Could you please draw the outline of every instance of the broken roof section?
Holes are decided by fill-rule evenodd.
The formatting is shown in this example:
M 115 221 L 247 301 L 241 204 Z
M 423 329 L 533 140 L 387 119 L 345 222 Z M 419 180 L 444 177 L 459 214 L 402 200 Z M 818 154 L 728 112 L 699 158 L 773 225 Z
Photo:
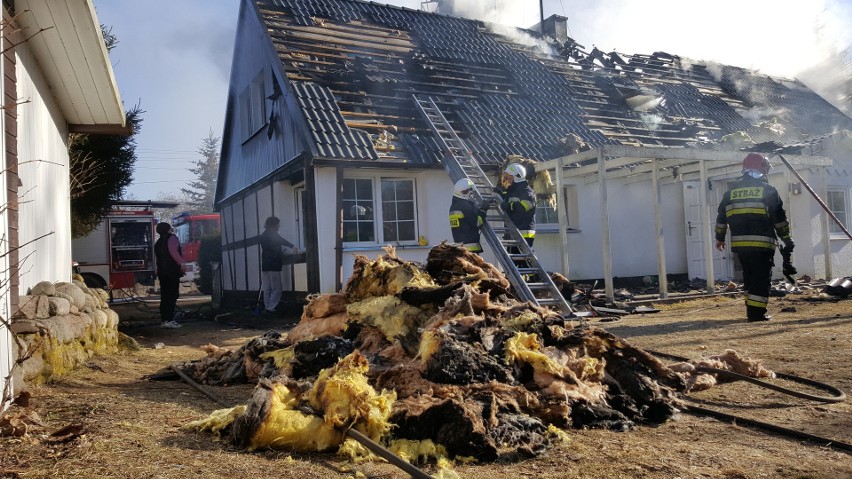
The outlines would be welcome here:
M 353 0 L 256 0 L 256 5 L 298 97 L 320 156 L 341 159 L 368 159 L 428 164 L 439 161 L 440 152 L 412 102 L 412 95 L 431 96 L 482 163 L 499 164 L 508 154 L 520 154 L 540 161 L 572 154 L 578 141 L 592 147 L 614 144 L 633 146 L 728 146 L 732 148 L 770 141 L 789 142 L 852 127 L 852 120 L 797 81 L 775 79 L 739 68 L 696 63 L 660 51 L 650 55 L 626 55 L 594 49 L 588 52 L 570 38 L 537 37 L 535 32 L 510 29 L 516 39 L 492 32 L 484 22 Z M 518 43 L 521 36 L 534 40 Z

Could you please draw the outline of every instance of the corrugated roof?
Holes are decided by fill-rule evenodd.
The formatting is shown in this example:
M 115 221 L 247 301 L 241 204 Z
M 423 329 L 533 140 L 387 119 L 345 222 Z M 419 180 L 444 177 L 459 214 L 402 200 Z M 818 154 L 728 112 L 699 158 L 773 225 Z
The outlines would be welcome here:
M 718 142 L 731 133 L 745 131 L 756 141 L 782 141 L 827 133 L 839 128 L 852 128 L 852 121 L 798 82 L 775 79 L 741 69 L 691 62 L 663 52 L 631 55 L 584 50 L 570 39 L 564 42 L 538 39 L 547 48 L 523 46 L 490 31 L 480 22 L 356 0 L 255 0 L 290 79 L 293 84 L 318 150 L 323 156 L 345 159 L 377 159 L 414 163 L 434 163 L 441 157 L 426 124 L 418 115 L 411 95 L 432 96 L 473 152 L 484 163 L 499 163 L 510 153 L 544 161 L 564 154 L 561 140 L 573 134 L 592 146 L 610 144 L 682 146 Z M 629 104 L 642 94 L 649 110 L 636 112 Z M 786 127 L 779 137 L 779 123 Z M 772 124 L 758 125 L 772 118 Z

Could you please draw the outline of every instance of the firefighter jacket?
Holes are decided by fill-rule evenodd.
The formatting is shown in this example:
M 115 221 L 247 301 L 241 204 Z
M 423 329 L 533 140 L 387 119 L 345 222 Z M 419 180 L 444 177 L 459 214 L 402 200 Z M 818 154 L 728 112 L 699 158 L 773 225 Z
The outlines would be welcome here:
M 725 193 L 719 206 L 715 230 L 715 240 L 724 242 L 728 226 L 731 230 L 730 250 L 737 252 L 773 251 L 776 246 L 776 238 L 790 239 L 790 230 L 783 204 L 776 189 L 767 182 L 765 178 L 756 179 L 744 175 L 740 180 L 732 184 L 729 190 Z
M 480 242 L 480 232 L 479 228 L 485 219 L 486 209 L 477 208 L 473 201 L 463 198 L 457 196 L 453 196 L 449 211 L 449 219 L 454 242 L 461 243 L 469 250 L 478 253 L 483 251 Z
M 501 206 L 508 215 L 517 229 L 520 230 L 521 236 L 528 239 L 535 239 L 535 229 L 536 195 L 527 181 L 515 182 L 505 191 L 499 192 L 503 200 Z

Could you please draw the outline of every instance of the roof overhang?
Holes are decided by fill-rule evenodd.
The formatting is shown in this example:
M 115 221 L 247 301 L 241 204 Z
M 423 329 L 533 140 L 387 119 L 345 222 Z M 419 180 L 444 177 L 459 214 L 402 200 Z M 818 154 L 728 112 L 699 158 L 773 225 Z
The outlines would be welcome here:
M 15 0 L 15 24 L 20 27 L 20 41 L 24 41 L 34 54 L 61 110 L 68 124 L 70 132 L 113 134 L 131 134 L 130 128 L 126 124 L 125 113 L 95 10 L 91 0 Z

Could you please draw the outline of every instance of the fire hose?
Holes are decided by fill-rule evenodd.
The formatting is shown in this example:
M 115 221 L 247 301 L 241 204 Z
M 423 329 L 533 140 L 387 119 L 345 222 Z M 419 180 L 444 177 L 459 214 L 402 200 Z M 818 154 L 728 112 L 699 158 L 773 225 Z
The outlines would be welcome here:
M 433 477 L 410 463 L 401 458 L 380 444 L 374 441 L 360 432 L 352 428 L 348 428 L 341 431 L 347 436 L 355 440 L 375 454 L 401 469 L 415 479 L 434 479 Z M 179 365 L 173 363 L 170 367 L 183 381 L 203 394 L 216 403 L 224 407 L 231 407 L 233 406 L 219 396 L 211 392 L 195 381 L 180 369 Z M 300 411 L 306 414 L 317 415 L 315 411 L 299 408 Z
M 775 377 L 781 379 L 810 386 L 828 392 L 831 396 L 823 396 L 811 394 L 787 388 L 762 380 L 723 369 L 701 366 L 695 368 L 697 372 L 713 374 L 735 380 L 741 380 L 794 397 L 814 401 L 828 403 L 838 403 L 846 400 L 845 392 L 833 386 L 813 380 L 790 374 L 775 372 Z M 734 424 L 747 426 L 776 433 L 787 436 L 809 441 L 837 449 L 852 452 L 852 444 L 827 438 L 765 422 L 729 414 L 719 411 L 702 407 L 692 404 L 687 404 L 684 411 L 699 416 L 707 416 Z M 688 361 L 688 358 L 650 350 L 645 350 L 652 355 L 677 361 Z
M 813 189 L 795 169 L 789 162 L 780 152 L 780 151 L 788 147 L 786 147 L 775 151 L 784 164 L 796 177 L 813 197 L 825 212 L 846 235 L 852 241 L 852 234 L 848 231 L 844 225 L 830 209 Z

